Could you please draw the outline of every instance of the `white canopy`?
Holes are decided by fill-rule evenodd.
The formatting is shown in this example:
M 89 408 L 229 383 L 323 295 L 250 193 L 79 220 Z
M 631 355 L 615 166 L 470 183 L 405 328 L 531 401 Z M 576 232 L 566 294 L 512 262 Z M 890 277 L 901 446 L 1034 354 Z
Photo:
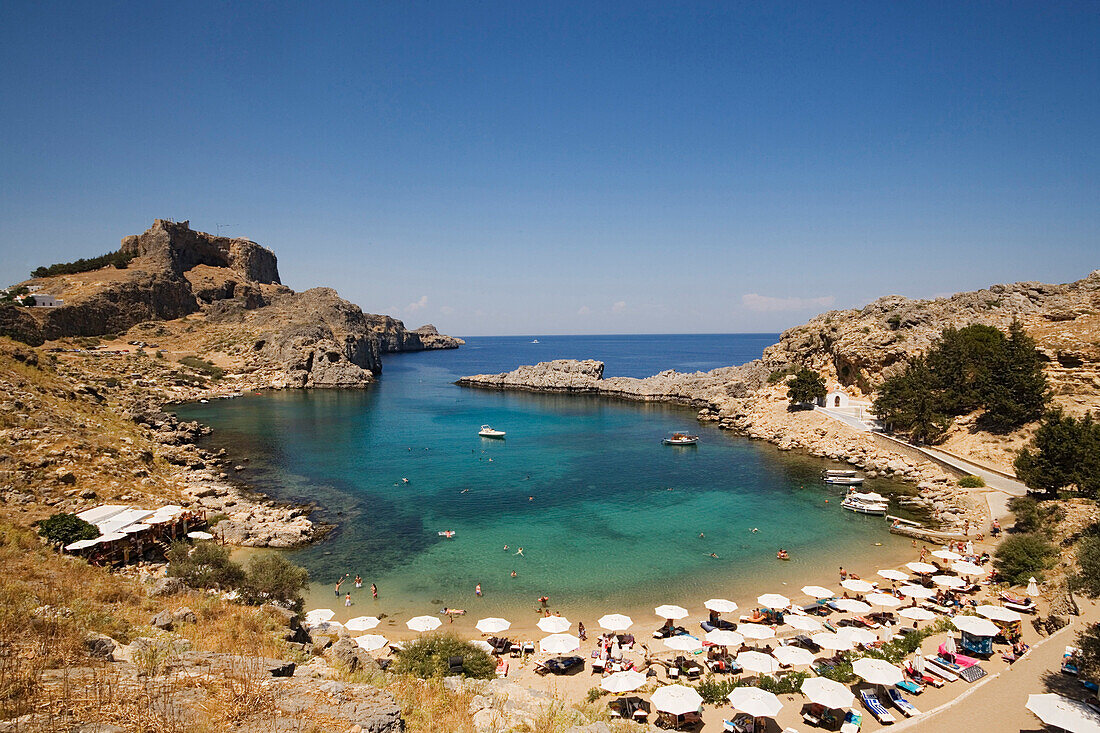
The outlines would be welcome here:
M 736 603 L 725 599 L 715 598 L 707 600 L 704 604 L 704 608 L 720 613 L 730 613 L 735 611 L 739 608 Z
M 929 563 L 917 561 L 906 563 L 906 567 L 915 573 L 920 574 L 927 574 L 936 572 L 937 568 L 933 565 Z
M 1026 591 L 1027 595 L 1031 597 L 1036 597 L 1040 595 L 1040 590 L 1037 581 L 1035 577 L 1030 577 Z
M 97 539 L 86 539 L 76 541 L 64 547 L 65 551 L 76 551 L 90 547 L 98 544 Z
M 105 543 L 127 538 L 127 535 L 121 532 L 112 532 L 110 533 L 106 533 L 95 539 L 95 543 Z
M 962 555 L 953 551 L 945 549 L 941 549 L 932 552 L 931 555 L 937 558 L 948 561 L 956 561 L 964 559 Z
M 838 682 L 822 677 L 811 677 L 802 682 L 801 691 L 810 701 L 830 709 L 850 707 L 854 701 L 854 695 L 848 687 Z
M 865 613 L 871 611 L 871 606 L 864 602 L 848 598 L 841 598 L 834 601 L 836 607 L 845 612 L 856 613 Z
M 551 616 L 540 619 L 537 624 L 538 628 L 542 631 L 548 633 L 561 633 L 567 631 L 572 624 L 567 618 L 556 616 Z
M 853 670 L 855 674 L 872 684 L 879 684 L 891 686 L 904 680 L 904 675 L 898 667 L 884 660 L 870 657 L 863 657 L 853 662 Z
M 738 654 L 736 658 L 736 662 L 749 672 L 754 673 L 771 675 L 778 671 L 780 664 L 778 660 L 770 655 L 754 651 L 749 651 Z
M 657 689 L 651 697 L 651 703 L 656 710 L 674 715 L 680 715 L 690 712 L 698 711 L 702 707 L 703 700 L 697 691 L 693 688 L 678 684 L 665 686 Z
M 789 666 L 801 666 L 813 664 L 814 659 L 814 655 L 808 650 L 798 647 L 787 645 L 789 646 L 780 646 L 774 650 L 772 654 L 781 664 Z
M 705 634 L 705 640 L 712 644 L 720 646 L 738 646 L 744 642 L 744 638 L 739 632 L 723 629 L 715 629 Z
M 875 586 L 869 582 L 859 579 L 849 578 L 841 582 L 841 586 L 848 590 L 859 593 L 865 593 L 875 591 Z
M 146 523 L 138 522 L 139 523 L 132 524 L 122 529 L 121 532 L 125 534 L 137 534 L 152 529 L 152 526 Z M 189 537 L 195 534 L 203 534 L 208 536 L 202 537 L 198 539 L 212 539 L 214 536 L 204 532 L 193 532 L 188 534 Z
M 689 615 L 689 612 L 683 607 L 672 605 L 661 605 L 654 609 L 656 615 L 661 618 L 668 620 L 679 620 Z
M 328 634 L 338 633 L 345 628 L 341 623 L 331 620 L 325 620 L 309 625 L 309 629 L 311 633 Z
M 442 623 L 438 617 L 424 615 L 411 618 L 406 624 L 409 629 L 418 632 L 424 632 L 433 630 L 439 627 Z
M 901 605 L 902 601 L 901 599 L 889 594 L 880 592 L 870 594 L 866 597 L 866 601 L 872 605 L 887 608 L 894 608 Z
M 919 607 L 908 607 L 898 610 L 898 615 L 912 620 L 919 621 L 930 620 L 936 618 L 936 614 L 929 610 Z
M 335 614 L 332 610 L 325 608 L 320 609 L 312 609 L 305 614 L 305 620 L 307 626 L 317 623 L 327 621 L 333 618 Z
M 494 651 L 494 647 L 484 640 L 478 639 L 476 640 L 471 640 L 469 643 L 481 649 L 487 653 L 491 653 Z
M 985 574 L 985 569 L 978 565 L 969 562 L 959 561 L 952 564 L 951 569 L 958 574 L 968 576 Z
M 870 644 L 878 640 L 877 635 L 872 631 L 849 626 L 839 627 L 836 633 L 839 637 L 847 639 L 851 641 L 853 645 L 862 644 Z
M 599 626 L 610 631 L 624 631 L 632 625 L 632 619 L 628 616 L 621 614 L 608 614 L 601 617 L 598 621 Z
M 376 627 L 380 624 L 380 618 L 365 616 L 361 616 L 349 620 L 345 623 L 345 627 L 351 631 L 364 631 L 372 629 Z
M 833 591 L 825 587 L 814 585 L 809 585 L 801 588 L 801 593 L 817 599 L 831 598 L 837 594 Z
M 774 694 L 755 687 L 747 686 L 735 688 L 728 696 L 731 704 L 736 710 L 754 717 L 775 717 L 783 707 L 781 700 Z
M 563 654 L 577 650 L 581 644 L 578 637 L 570 634 L 560 633 L 558 634 L 553 634 L 543 638 L 540 642 L 540 650 L 545 653 L 558 654 Z
M 373 634 L 367 634 L 355 638 L 356 644 L 361 648 L 367 651 L 374 651 L 382 648 L 386 646 L 388 641 L 385 636 Z
M 785 623 L 793 628 L 801 631 L 816 632 L 823 630 L 823 623 L 817 619 L 807 616 L 789 615 L 785 617 Z
M 904 581 L 909 580 L 910 576 L 902 571 L 893 569 L 878 570 L 877 573 L 880 577 L 893 581 Z
M 838 634 L 829 632 L 821 632 L 812 636 L 811 639 L 816 645 L 825 649 L 836 651 L 844 651 L 852 648 L 853 644 L 849 638 L 839 636 Z
M 975 636 L 984 636 L 986 637 L 995 636 L 1000 633 L 1000 629 L 990 620 L 976 616 L 961 615 L 952 618 L 952 624 L 959 630 Z
M 497 617 L 491 617 L 478 620 L 474 628 L 483 633 L 497 633 L 508 629 L 512 624 L 505 619 Z
M 1037 716 L 1044 724 L 1060 728 L 1071 733 L 1094 733 L 1100 729 L 1100 714 L 1085 704 L 1057 694 L 1029 694 L 1026 708 Z
M 603 689 L 613 693 L 622 693 L 632 691 L 646 684 L 647 679 L 644 673 L 633 671 L 620 671 L 612 674 L 602 680 L 600 686 Z
M 965 581 L 957 576 L 941 575 L 936 575 L 931 578 L 933 583 L 939 586 L 949 588 L 961 588 L 967 585 Z
M 757 600 L 759 604 L 767 608 L 775 610 L 780 610 L 785 609 L 791 605 L 790 599 L 780 594 L 771 593 L 758 596 Z
M 771 627 L 759 624 L 749 623 L 740 623 L 738 627 L 737 631 L 747 639 L 760 640 L 772 638 L 775 636 L 775 632 Z
M 664 645 L 668 648 L 679 651 L 693 651 L 702 647 L 701 641 L 686 635 L 678 635 L 663 640 Z
M 202 531 L 192 531 L 187 533 L 187 536 L 192 539 L 201 540 L 210 540 L 214 538 L 214 535 L 208 532 Z M 127 533 L 128 532 L 138 526 L 145 528 L 149 528 L 145 525 L 132 525 L 126 528 Z
M 935 596 L 936 592 L 932 589 L 910 584 L 902 586 L 897 591 L 908 597 L 919 599 L 926 599 Z
M 986 604 L 978 606 L 975 610 L 981 615 L 995 621 L 1010 622 L 1019 621 L 1023 618 L 1020 613 L 1004 607 Z

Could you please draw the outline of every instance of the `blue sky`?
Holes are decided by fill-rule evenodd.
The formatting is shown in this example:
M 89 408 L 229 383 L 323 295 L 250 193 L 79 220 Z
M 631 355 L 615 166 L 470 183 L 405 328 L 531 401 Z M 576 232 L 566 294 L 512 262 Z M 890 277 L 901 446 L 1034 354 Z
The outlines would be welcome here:
M 106 252 L 159 217 L 189 219 L 196 228 L 250 237 L 276 250 L 284 282 L 296 289 L 328 284 L 362 307 L 458 334 L 779 331 L 825 309 L 858 305 L 888 293 L 927 297 L 1009 280 L 1076 280 L 1100 265 L 1100 3 L 684 3 L 242 3 L 55 3 L 6 1 L 0 11 L 0 281 L 18 282 L 33 266 Z

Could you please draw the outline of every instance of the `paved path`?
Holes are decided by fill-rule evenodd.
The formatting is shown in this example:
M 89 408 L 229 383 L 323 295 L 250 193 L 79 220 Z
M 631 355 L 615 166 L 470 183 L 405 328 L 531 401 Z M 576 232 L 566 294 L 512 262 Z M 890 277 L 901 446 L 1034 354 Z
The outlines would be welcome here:
M 1024 496 L 1027 492 L 1027 487 L 1021 482 L 990 470 L 982 465 L 958 456 L 952 455 L 931 447 L 921 448 L 916 449 L 941 461 L 954 466 L 959 470 L 965 471 L 982 478 L 989 487 L 999 490 L 1014 496 Z
M 864 422 L 849 414 L 840 412 L 825 408 L 815 406 L 815 410 L 820 412 L 833 419 L 843 423 L 849 427 L 860 432 L 869 432 L 872 430 L 871 426 Z

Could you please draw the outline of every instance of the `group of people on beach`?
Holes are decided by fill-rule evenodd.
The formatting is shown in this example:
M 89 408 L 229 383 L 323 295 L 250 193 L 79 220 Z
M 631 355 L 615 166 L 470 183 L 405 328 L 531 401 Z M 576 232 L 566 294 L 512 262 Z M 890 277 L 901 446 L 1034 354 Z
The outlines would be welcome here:
M 341 595 L 341 585 L 350 578 L 350 573 L 346 573 L 335 585 L 334 592 L 338 599 Z M 363 586 L 363 579 L 357 574 L 354 579 L 354 587 L 360 590 Z M 344 600 L 344 606 L 349 607 L 353 605 L 351 593 L 347 591 Z M 378 599 L 378 591 L 375 583 L 371 583 L 370 588 L 374 599 Z

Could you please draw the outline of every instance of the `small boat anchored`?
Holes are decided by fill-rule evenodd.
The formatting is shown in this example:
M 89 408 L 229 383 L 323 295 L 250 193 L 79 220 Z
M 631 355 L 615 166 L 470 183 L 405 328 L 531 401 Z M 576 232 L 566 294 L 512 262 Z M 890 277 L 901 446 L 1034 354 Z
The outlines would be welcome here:
M 445 530 L 441 531 L 438 531 L 438 535 L 445 538 L 449 539 L 454 538 L 455 534 L 455 530 Z
M 529 343 L 536 344 L 540 343 L 538 339 L 536 339 L 538 338 L 534 339 Z
M 677 432 L 662 440 L 664 445 L 683 446 L 698 444 L 700 436 Z
M 822 478 L 825 483 L 835 485 L 855 486 L 862 485 L 864 481 L 863 477 L 858 476 L 856 471 L 852 470 L 826 470 L 822 472 Z
M 841 504 L 842 508 L 857 513 L 884 517 L 889 507 L 888 498 L 874 492 L 864 493 L 850 491 Z
M 506 431 L 497 430 L 488 425 L 482 425 L 479 431 L 478 436 L 486 438 L 502 439 L 506 436 Z

